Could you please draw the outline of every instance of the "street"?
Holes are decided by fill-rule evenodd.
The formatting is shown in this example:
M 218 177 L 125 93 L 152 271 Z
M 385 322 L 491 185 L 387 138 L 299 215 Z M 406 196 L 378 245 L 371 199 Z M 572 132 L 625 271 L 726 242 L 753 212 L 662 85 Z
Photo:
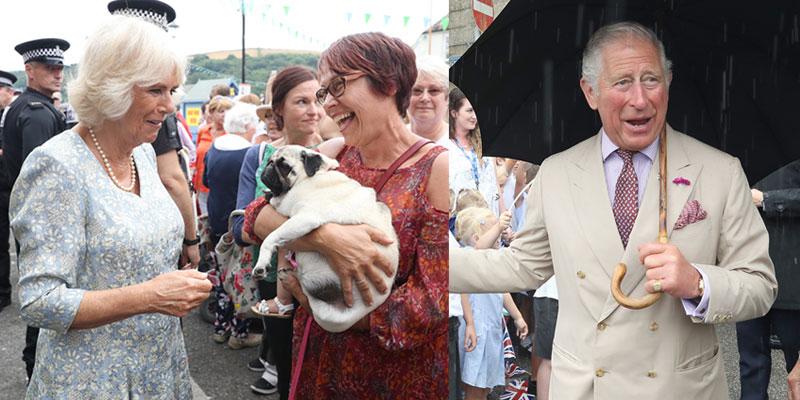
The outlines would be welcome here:
M 277 394 L 267 396 L 255 395 L 248 386 L 259 377 L 260 373 L 251 371 L 246 368 L 246 363 L 258 356 L 258 349 L 229 350 L 227 346 L 214 343 L 211 339 L 212 326 L 202 320 L 196 310 L 183 319 L 185 340 L 189 357 L 189 364 L 195 396 L 197 400 L 234 398 L 241 399 L 255 399 L 278 400 Z M 13 304 L 0 312 L 0 332 L 4 338 L 0 343 L 0 390 L 0 400 L 15 400 L 24 398 L 26 378 L 24 364 L 21 360 L 21 351 L 24 346 L 25 325 L 19 316 L 16 284 L 18 277 L 14 261 L 12 261 L 11 281 L 14 286 Z M 718 325 L 717 331 L 720 338 L 731 399 L 738 399 L 739 394 L 738 367 L 738 354 L 736 350 L 735 328 L 733 324 Z M 786 372 L 782 352 L 775 350 L 772 355 L 773 365 L 769 393 L 770 399 L 787 399 Z M 530 365 L 522 365 L 528 369 Z M 13 253 L 11 259 L 15 260 Z
M 211 340 L 212 326 L 201 319 L 197 309 L 183 319 L 184 337 L 189 358 L 189 365 L 193 383 L 194 397 L 197 400 L 234 398 L 248 400 L 252 399 L 277 400 L 279 395 L 255 395 L 248 386 L 262 374 L 248 370 L 245 364 L 258 356 L 258 348 L 231 350 L 225 345 L 217 344 Z M 21 360 L 21 352 L 24 346 L 25 325 L 19 316 L 17 290 L 18 273 L 15 262 L 16 256 L 12 253 L 11 280 L 14 291 L 12 299 L 13 303 L 0 312 L 0 333 L 3 337 L 0 346 L 0 400 L 11 400 L 24 399 L 26 377 L 24 364 Z

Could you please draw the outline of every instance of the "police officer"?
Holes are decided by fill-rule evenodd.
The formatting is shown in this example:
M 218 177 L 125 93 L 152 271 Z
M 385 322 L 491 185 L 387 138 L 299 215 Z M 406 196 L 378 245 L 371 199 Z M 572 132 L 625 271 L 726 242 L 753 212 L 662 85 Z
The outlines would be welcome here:
M 25 42 L 16 46 L 15 50 L 23 57 L 28 83 L 26 90 L 12 103 L 7 112 L 3 129 L 3 141 L 2 146 L 10 186 L 12 187 L 18 177 L 24 160 L 33 150 L 66 128 L 66 122 L 63 114 L 52 105 L 52 94 L 61 90 L 63 78 L 63 55 L 70 45 L 66 40 L 49 38 Z M 33 371 L 39 328 L 27 326 L 26 341 L 22 359 L 26 364 L 27 373 L 29 380 Z
M 4 165 L 4 158 L 0 148 L 0 312 L 11 303 L 11 284 L 9 279 L 10 271 L 9 242 L 9 199 L 11 187 Z M 13 85 L 17 80 L 16 76 L 6 71 L 0 71 L 0 143 L 2 143 L 2 127 L 4 122 L 6 109 L 13 100 L 15 95 Z
M 70 46 L 68 42 L 60 39 L 39 39 L 16 45 L 15 50 L 23 57 L 28 83 L 27 89 L 23 93 L 9 108 L 3 131 L 3 149 L 11 184 L 15 183 L 24 160 L 31 151 L 65 129 L 66 122 L 62 113 L 52 105 L 52 94 L 61 90 L 63 78 L 63 54 Z

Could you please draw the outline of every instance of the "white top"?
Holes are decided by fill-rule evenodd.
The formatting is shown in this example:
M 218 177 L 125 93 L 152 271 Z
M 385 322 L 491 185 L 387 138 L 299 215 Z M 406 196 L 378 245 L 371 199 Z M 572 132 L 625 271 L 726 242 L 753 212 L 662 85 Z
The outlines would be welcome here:
M 478 176 L 477 183 L 473 172 L 472 163 L 469 158 L 476 156 L 474 152 L 462 148 L 452 139 L 448 139 L 444 145 L 448 149 L 449 165 L 449 187 L 457 194 L 463 188 L 475 189 L 479 190 L 495 214 L 499 214 L 499 196 L 493 157 L 482 157 L 483 165 L 477 162 Z

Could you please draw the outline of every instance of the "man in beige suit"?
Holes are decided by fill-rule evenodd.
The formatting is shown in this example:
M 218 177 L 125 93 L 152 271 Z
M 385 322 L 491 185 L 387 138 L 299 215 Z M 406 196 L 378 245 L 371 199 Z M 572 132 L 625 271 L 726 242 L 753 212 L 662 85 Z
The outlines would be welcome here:
M 728 392 L 714 323 L 745 320 L 766 314 L 778 290 L 768 250 L 768 235 L 751 199 L 749 186 L 738 160 L 670 128 L 666 123 L 670 69 L 661 43 L 650 30 L 636 23 L 619 23 L 603 27 L 592 36 L 584 53 L 581 87 L 590 107 L 599 112 L 603 127 L 597 135 L 544 161 L 531 190 L 525 225 L 507 250 L 484 250 L 450 249 L 450 290 L 456 292 L 502 292 L 535 289 L 555 273 L 560 296 L 560 307 L 553 349 L 550 399 L 727 399 Z M 658 228 L 658 136 L 667 129 L 668 244 L 656 243 Z M 609 291 L 612 272 L 618 261 L 627 263 L 629 271 L 622 283 L 622 292 L 637 298 L 660 290 L 666 294 L 651 307 L 636 311 L 619 306 Z

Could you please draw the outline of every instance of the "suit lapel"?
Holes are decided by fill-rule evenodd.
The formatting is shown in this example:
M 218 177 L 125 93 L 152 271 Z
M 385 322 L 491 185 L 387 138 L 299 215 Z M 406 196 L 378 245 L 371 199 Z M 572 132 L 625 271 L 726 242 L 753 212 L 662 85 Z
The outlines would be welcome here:
M 627 273 L 621 284 L 621 291 L 629 296 L 642 283 L 646 273 L 646 269 L 639 261 L 638 246 L 645 243 L 657 241 L 658 229 L 658 208 L 660 187 L 659 166 L 659 160 L 657 156 L 651 168 L 641 206 L 630 237 L 629 244 L 624 253 L 622 260 L 627 266 Z M 668 133 L 667 144 L 668 159 L 667 164 L 667 233 L 669 237 L 678 218 L 684 206 L 692 192 L 697 178 L 703 166 L 699 162 L 692 163 L 683 142 L 683 136 L 675 132 L 671 127 L 667 126 Z M 610 293 L 610 289 L 600 320 L 604 319 L 610 315 L 619 305 Z M 676 177 L 682 177 L 690 181 L 691 185 L 679 185 L 672 182 Z M 642 289 L 637 291 L 637 296 L 643 296 L 645 292 L 642 285 Z
M 580 224 L 590 248 L 600 264 L 601 268 L 610 279 L 613 268 L 620 259 L 623 253 L 623 249 L 608 197 L 600 143 L 600 135 L 596 135 L 592 146 L 587 146 L 587 152 L 576 157 L 569 172 L 571 183 L 570 188 L 575 207 Z

